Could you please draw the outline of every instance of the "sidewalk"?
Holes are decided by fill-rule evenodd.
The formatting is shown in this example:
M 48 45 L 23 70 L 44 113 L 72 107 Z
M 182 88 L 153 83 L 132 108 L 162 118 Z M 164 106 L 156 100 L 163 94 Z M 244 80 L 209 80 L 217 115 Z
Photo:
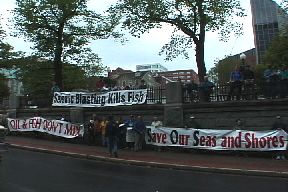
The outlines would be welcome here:
M 275 160 L 267 156 L 258 157 L 253 155 L 246 157 L 238 156 L 229 154 L 228 152 L 222 153 L 210 151 L 201 151 L 183 152 L 167 150 L 162 152 L 147 150 L 136 152 L 125 149 L 119 150 L 119 158 L 110 158 L 106 148 L 98 146 L 89 146 L 82 144 L 77 144 L 61 141 L 53 141 L 29 137 L 11 136 L 6 137 L 6 142 L 10 144 L 11 147 L 56 154 L 65 155 L 82 158 L 104 161 L 109 161 L 129 164 L 154 167 L 179 169 L 184 170 L 189 170 L 210 172 L 238 174 L 261 176 L 281 177 L 288 178 L 288 160 Z

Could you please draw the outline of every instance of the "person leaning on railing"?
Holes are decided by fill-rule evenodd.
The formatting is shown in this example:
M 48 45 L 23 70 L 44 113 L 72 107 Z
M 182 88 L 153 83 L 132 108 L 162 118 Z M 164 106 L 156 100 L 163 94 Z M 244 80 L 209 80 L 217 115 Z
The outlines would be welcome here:
M 254 94 L 255 96 L 254 83 L 255 83 L 254 80 L 255 79 L 254 72 L 250 69 L 250 65 L 246 65 L 244 68 L 243 73 L 244 87 L 245 94 L 244 98 L 247 100 L 249 99 L 253 99 Z
M 281 98 L 285 98 L 287 96 L 288 90 L 288 68 L 287 66 L 283 66 L 281 71 L 280 72 L 280 80 L 281 78 L 280 83 L 280 96 Z
M 230 79 L 229 84 L 230 84 L 230 88 L 228 96 L 228 100 L 231 100 L 232 96 L 236 95 L 236 99 L 239 100 L 240 100 L 240 97 L 242 92 L 242 88 L 243 76 L 241 72 L 240 71 L 238 66 L 237 65 L 233 71 L 232 71 L 230 75 Z

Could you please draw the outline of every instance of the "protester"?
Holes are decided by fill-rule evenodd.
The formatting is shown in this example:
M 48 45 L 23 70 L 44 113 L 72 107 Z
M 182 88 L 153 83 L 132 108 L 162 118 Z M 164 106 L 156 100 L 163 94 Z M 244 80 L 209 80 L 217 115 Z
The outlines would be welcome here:
M 274 99 L 278 95 L 280 82 L 280 75 L 279 77 L 280 71 L 273 69 L 271 65 L 268 65 L 267 69 L 264 71 L 263 76 L 265 80 L 265 95 L 267 98 L 271 98 Z
M 124 123 L 126 128 L 126 140 L 127 148 L 129 149 L 133 149 L 133 145 L 135 140 L 134 135 L 134 131 L 133 129 L 135 125 L 136 121 L 135 120 L 134 115 L 130 115 L 130 119 L 128 120 Z
M 229 84 L 230 82 L 230 88 L 228 96 L 228 100 L 231 100 L 232 98 L 232 97 L 236 96 L 236 99 L 239 100 L 240 100 L 240 98 L 242 90 L 242 86 L 243 76 L 241 72 L 240 71 L 238 66 L 237 65 L 233 71 L 232 71 L 230 75 L 230 79 Z
M 113 156 L 117 158 L 118 156 L 118 145 L 117 145 L 119 133 L 119 127 L 115 120 L 113 116 L 109 116 L 108 119 L 108 121 L 106 129 L 106 135 L 108 138 L 108 149 L 111 157 Z
M 236 123 L 233 128 L 235 130 L 244 130 L 244 124 L 242 120 L 240 119 L 238 119 L 234 122 Z
M 281 70 L 279 75 L 280 75 L 281 80 L 280 81 L 280 96 L 281 98 L 285 98 L 287 96 L 288 90 L 288 68 L 287 66 L 283 66 L 282 70 Z
M 99 116 L 94 115 L 93 118 L 94 130 L 95 144 L 97 145 L 101 145 L 101 143 L 102 137 L 100 124 L 101 118 L 97 117 Z
M 124 124 L 121 116 L 119 117 L 118 117 L 116 122 L 119 126 L 119 140 L 118 145 L 120 149 L 125 148 L 126 146 L 126 131 L 125 124 Z
M 254 82 L 255 77 L 254 72 L 251 70 L 250 65 L 246 65 L 243 72 L 244 88 L 245 93 L 245 97 L 243 97 L 247 100 L 256 98 L 254 97 L 255 93 L 254 86 L 255 80 Z
M 90 119 L 87 125 L 88 133 L 88 145 L 93 145 L 95 143 L 94 124 L 94 120 L 92 119 Z
M 108 121 L 106 121 L 108 120 L 104 117 L 103 116 L 100 122 L 101 138 L 102 147 L 103 146 L 107 146 L 108 142 L 108 138 L 106 136 L 106 130 Z
M 151 126 L 155 127 L 159 127 L 163 126 L 162 120 L 161 122 L 156 115 L 155 117 L 154 115 L 153 120 L 151 124 Z
M 143 149 L 143 146 L 145 134 L 146 127 L 144 121 L 143 123 L 143 119 L 142 116 L 138 116 L 133 130 L 134 130 L 135 140 L 134 147 L 134 151 L 138 151 Z
M 151 124 L 151 126 L 157 128 L 158 127 L 162 127 L 163 125 L 162 121 L 160 121 L 156 115 L 155 117 L 154 115 L 153 120 Z M 160 152 L 161 150 L 162 152 L 162 147 L 160 146 L 156 146 L 155 149 Z
M 281 130 L 281 129 L 285 131 L 287 134 L 288 132 L 287 125 L 285 124 L 281 118 L 282 117 L 278 115 L 277 117 L 276 115 L 276 120 L 274 122 L 272 126 L 272 130 Z M 284 160 L 286 159 L 285 156 L 285 151 L 279 151 L 278 153 L 277 151 L 276 158 L 278 160 L 282 160 L 280 159 Z
M 55 92 L 60 92 L 60 88 L 55 81 L 54 81 L 51 88 L 51 93 L 53 96 Z

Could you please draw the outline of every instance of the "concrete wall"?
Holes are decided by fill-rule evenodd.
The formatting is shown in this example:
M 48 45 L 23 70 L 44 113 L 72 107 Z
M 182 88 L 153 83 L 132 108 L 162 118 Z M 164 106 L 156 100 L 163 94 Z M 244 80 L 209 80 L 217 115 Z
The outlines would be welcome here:
M 235 124 L 236 119 L 241 119 L 244 123 L 245 128 L 249 130 L 265 130 L 270 129 L 274 120 L 277 115 L 280 115 L 284 121 L 288 124 L 288 99 L 265 100 L 247 101 L 239 101 L 219 102 L 203 103 L 203 102 L 187 104 L 182 103 L 182 89 L 178 82 L 176 82 L 168 86 L 166 92 L 167 104 L 149 104 L 126 106 L 95 108 L 80 108 L 58 107 L 39 109 L 14 109 L 6 111 L 0 111 L 0 114 L 8 114 L 9 117 L 16 118 L 26 118 L 36 116 L 38 115 L 46 118 L 59 119 L 62 117 L 74 123 L 87 123 L 92 116 L 106 116 L 113 115 L 117 119 L 126 119 L 131 115 L 141 115 L 148 126 L 150 124 L 154 116 L 158 116 L 164 123 L 167 127 L 185 127 L 183 126 L 198 128 L 225 129 L 232 129 Z

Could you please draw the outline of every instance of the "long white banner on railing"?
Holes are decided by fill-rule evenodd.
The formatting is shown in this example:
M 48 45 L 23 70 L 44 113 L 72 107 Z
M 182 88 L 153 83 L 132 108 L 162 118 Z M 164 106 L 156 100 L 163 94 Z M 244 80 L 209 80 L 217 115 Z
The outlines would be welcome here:
M 180 128 L 169 128 L 165 127 L 157 128 L 149 126 L 148 125 L 147 130 L 145 137 L 146 143 L 159 146 L 175 146 L 187 148 L 193 148 L 215 150 L 231 150 L 254 151 L 263 151 L 282 150 L 286 150 L 288 141 L 287 142 L 288 135 L 285 131 L 281 130 L 254 131 L 242 130 L 224 130 L 202 129 L 196 129 L 188 128 L 190 129 Z
M 45 119 L 41 117 L 32 117 L 34 118 L 24 119 L 17 119 L 7 118 L 8 122 L 8 127 L 10 131 L 21 131 L 19 132 L 33 131 L 44 132 L 53 135 L 68 138 L 74 138 L 79 136 L 83 136 L 84 132 L 84 126 L 82 125 L 73 124 L 69 122 L 58 120 L 51 120 Z
M 136 90 L 128 90 L 110 91 L 106 93 L 100 94 L 96 93 L 76 92 L 55 92 L 54 94 L 52 106 L 64 106 L 87 107 L 96 107 L 113 106 L 126 105 L 141 104 L 145 103 L 147 95 L 147 89 L 138 89 Z

